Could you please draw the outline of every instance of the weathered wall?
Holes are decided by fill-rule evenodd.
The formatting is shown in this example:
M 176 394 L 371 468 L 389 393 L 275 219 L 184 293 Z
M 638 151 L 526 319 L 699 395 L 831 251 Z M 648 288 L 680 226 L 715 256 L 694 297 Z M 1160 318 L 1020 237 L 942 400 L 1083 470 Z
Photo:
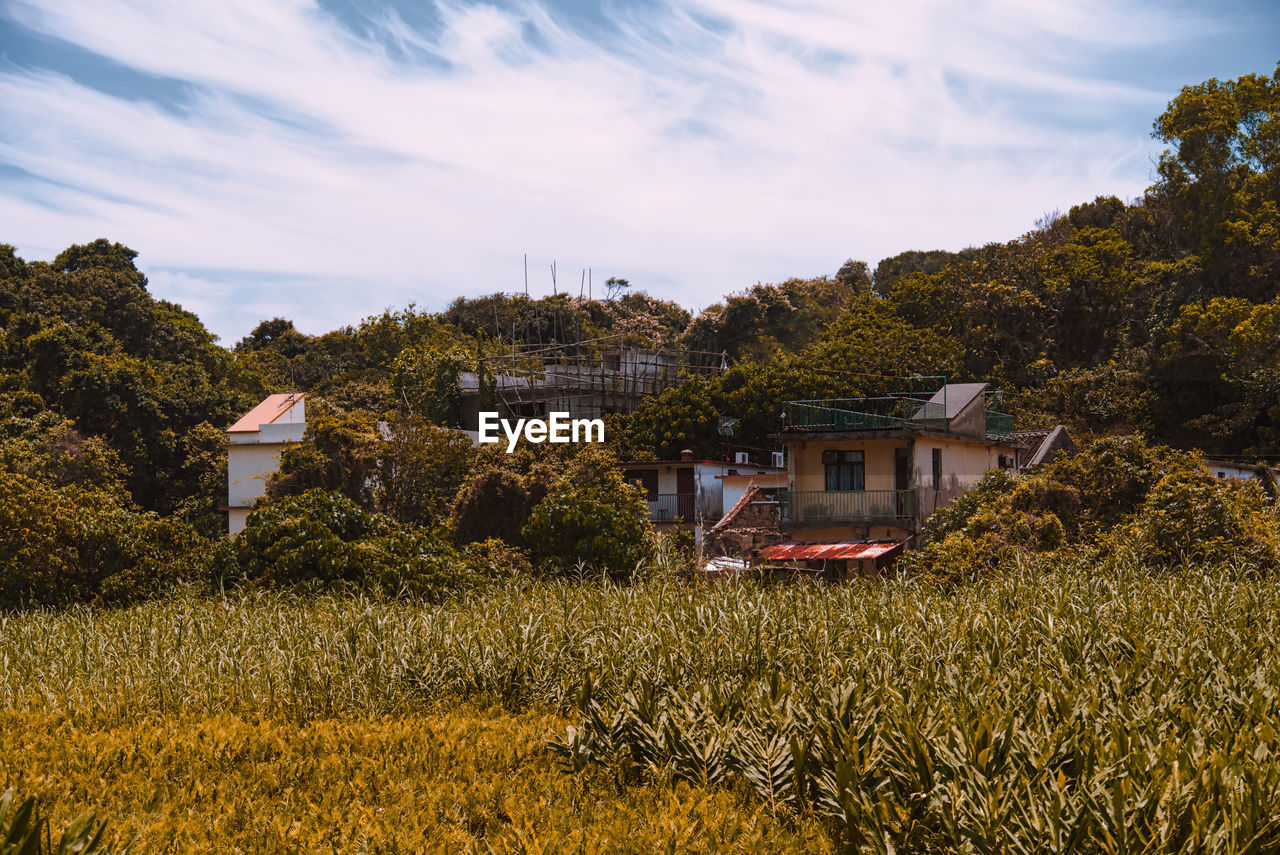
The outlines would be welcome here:
M 921 524 L 934 511 L 977 484 L 988 471 L 998 467 L 1000 454 L 1013 455 L 1011 446 L 995 446 L 945 437 L 919 436 L 914 446 L 913 479 L 918 520 Z M 939 448 L 942 453 L 942 479 L 936 485 L 933 480 L 932 451 Z
M 764 489 L 785 488 L 788 483 L 787 475 L 783 473 L 776 474 L 732 476 L 719 478 L 722 488 L 722 505 L 727 513 L 745 494 L 752 483 Z
M 750 501 L 740 509 L 734 518 L 707 531 L 700 544 L 701 552 L 707 558 L 723 556 L 738 558 L 751 558 L 752 552 L 787 539 L 779 527 L 779 512 L 777 502 L 764 499 L 757 492 L 755 501 Z
M 870 440 L 814 441 L 791 446 L 790 467 L 794 473 L 792 490 L 801 491 L 825 491 L 825 469 L 821 459 L 823 450 L 860 450 L 864 452 L 865 490 L 895 490 L 894 469 L 894 449 L 907 447 L 907 439 L 877 439 Z

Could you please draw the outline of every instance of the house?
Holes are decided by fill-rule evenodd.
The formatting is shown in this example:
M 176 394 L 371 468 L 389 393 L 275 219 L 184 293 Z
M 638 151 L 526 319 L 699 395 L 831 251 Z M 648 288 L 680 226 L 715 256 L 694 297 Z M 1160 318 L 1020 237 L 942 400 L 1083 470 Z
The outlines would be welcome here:
M 796 561 L 813 552 L 829 571 L 836 562 L 844 562 L 844 572 L 860 572 L 867 560 L 875 564 L 890 556 L 891 550 L 866 549 L 867 545 L 912 544 L 929 515 L 972 487 L 991 469 L 1018 467 L 1018 448 L 1011 416 L 991 409 L 995 394 L 983 383 L 948 383 L 930 396 L 902 394 L 876 398 L 788 401 L 782 432 L 777 436 L 787 449 L 788 487 L 778 493 L 779 528 L 790 540 L 768 548 L 780 557 Z M 799 550 L 798 543 L 815 549 Z M 819 550 L 822 545 L 841 548 Z
M 1017 447 L 1017 472 L 1024 472 L 1034 467 L 1051 463 L 1060 458 L 1073 455 L 1077 451 L 1077 446 L 1063 425 L 1058 425 L 1051 429 L 1016 431 L 1014 437 Z
M 1244 463 L 1205 457 L 1204 462 L 1205 466 L 1218 478 L 1230 478 L 1244 480 L 1265 479 L 1268 474 L 1272 481 L 1280 480 L 1280 470 L 1274 469 L 1261 465 Z
M 747 476 L 780 479 L 786 477 L 783 467 L 752 464 L 745 455 L 740 455 L 738 462 L 704 459 L 695 461 L 692 451 L 682 451 L 680 460 L 625 462 L 621 464 L 625 478 L 645 489 L 650 519 L 659 530 L 690 530 L 694 532 L 696 543 L 701 544 L 704 531 L 718 522 L 724 515 L 725 507 L 724 486 L 726 477 Z
M 244 529 L 249 511 L 256 500 L 264 495 L 269 477 L 278 470 L 280 452 L 287 444 L 302 441 L 305 429 L 305 393 L 271 394 L 228 429 L 227 459 L 228 475 L 228 534 L 233 535 Z
M 777 492 L 787 487 L 787 473 L 784 467 L 778 467 L 772 472 L 749 471 L 745 472 L 739 467 L 729 473 L 715 476 L 721 483 L 722 506 L 727 509 L 733 509 L 752 487 L 758 488 L 763 498 L 776 499 Z

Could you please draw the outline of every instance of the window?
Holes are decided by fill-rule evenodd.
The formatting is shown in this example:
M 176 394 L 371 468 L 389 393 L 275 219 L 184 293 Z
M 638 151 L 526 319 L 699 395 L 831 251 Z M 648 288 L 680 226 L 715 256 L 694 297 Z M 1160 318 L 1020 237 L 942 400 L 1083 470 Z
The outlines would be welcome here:
M 864 451 L 827 451 L 822 454 L 825 468 L 826 491 L 864 491 Z
M 645 469 L 643 470 L 634 470 L 628 477 L 629 480 L 643 488 L 646 492 L 646 497 L 648 501 L 656 501 L 658 497 L 658 478 L 659 474 L 657 469 Z
M 933 485 L 935 489 L 940 488 L 942 481 L 942 453 L 941 449 L 932 449 L 932 465 Z

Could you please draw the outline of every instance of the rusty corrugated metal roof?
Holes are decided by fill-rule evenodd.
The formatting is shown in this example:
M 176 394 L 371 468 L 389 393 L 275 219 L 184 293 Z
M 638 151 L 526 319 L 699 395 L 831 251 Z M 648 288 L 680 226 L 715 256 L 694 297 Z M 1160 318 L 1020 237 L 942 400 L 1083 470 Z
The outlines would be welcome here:
M 790 542 L 772 545 L 763 549 L 761 555 L 768 560 L 818 560 L 829 559 L 848 560 L 880 558 L 902 549 L 904 543 L 896 541 L 859 541 L 823 542 Z

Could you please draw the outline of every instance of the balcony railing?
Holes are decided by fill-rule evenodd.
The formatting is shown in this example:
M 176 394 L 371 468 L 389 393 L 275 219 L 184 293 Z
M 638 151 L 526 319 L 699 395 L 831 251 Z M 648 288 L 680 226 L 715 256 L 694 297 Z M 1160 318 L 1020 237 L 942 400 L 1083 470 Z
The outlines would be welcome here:
M 690 522 L 695 522 L 695 494 L 659 494 L 648 502 L 650 520 L 654 522 L 675 522 L 679 521 Z
M 881 398 L 833 399 L 788 402 L 784 423 L 785 429 L 815 431 L 888 430 L 916 427 L 945 430 L 947 426 L 945 405 L 912 398 L 898 397 Z
M 837 522 L 892 519 L 909 519 L 914 517 L 914 493 L 909 490 L 858 491 L 778 491 L 782 523 Z
M 1005 439 L 1013 438 L 1014 434 L 1014 416 L 990 410 L 986 412 L 986 432 L 988 436 Z

